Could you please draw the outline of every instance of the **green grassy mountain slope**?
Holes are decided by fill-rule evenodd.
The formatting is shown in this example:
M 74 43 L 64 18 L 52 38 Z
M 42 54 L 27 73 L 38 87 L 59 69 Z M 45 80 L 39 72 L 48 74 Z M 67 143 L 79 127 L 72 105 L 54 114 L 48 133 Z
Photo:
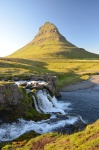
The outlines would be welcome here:
M 33 138 L 27 142 L 27 140 L 14 142 L 11 144 L 5 146 L 2 150 L 34 150 L 99 150 L 99 120 L 94 123 L 95 124 L 89 125 L 87 126 L 85 130 L 80 132 L 69 135 L 63 135 L 55 133 L 51 133 L 39 136 L 35 138 Z
M 22 48 L 18 50 L 9 56 L 8 57 L 20 58 L 42 59 L 47 58 L 45 59 L 52 58 L 50 59 L 55 58 L 53 59 L 57 58 L 78 59 L 89 59 L 93 58 L 94 59 L 98 59 L 99 57 L 99 55 L 91 53 L 81 48 L 79 48 L 67 41 L 64 36 L 61 35 L 55 25 L 51 23 L 47 22 L 41 27 L 40 28 L 38 33 L 32 41 Z

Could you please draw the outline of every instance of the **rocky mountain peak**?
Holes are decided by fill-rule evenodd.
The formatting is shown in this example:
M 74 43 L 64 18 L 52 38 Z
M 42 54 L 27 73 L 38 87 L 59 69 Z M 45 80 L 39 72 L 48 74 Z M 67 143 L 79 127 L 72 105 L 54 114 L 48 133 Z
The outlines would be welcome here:
M 59 41 L 66 41 L 65 37 L 62 36 L 59 32 L 56 26 L 53 24 L 49 22 L 46 22 L 44 25 L 39 28 L 39 32 L 38 33 L 33 40 L 32 43 L 39 42 L 43 41 L 47 39 L 52 40 L 57 39 Z
M 39 28 L 39 32 L 42 33 L 47 33 L 45 32 L 52 33 L 57 33 L 55 32 L 59 33 L 59 32 L 56 26 L 53 24 L 49 22 L 46 22 L 44 25 Z
M 30 58 L 42 59 L 42 60 L 46 58 L 51 58 L 58 59 L 56 58 L 71 59 L 76 59 L 95 58 L 99 58 L 99 56 L 95 54 L 89 52 L 81 48 L 79 48 L 73 44 L 68 41 L 64 36 L 62 36 L 57 28 L 53 23 L 47 22 L 39 28 L 38 35 L 37 33 L 33 40 L 19 50 L 18 50 L 9 56 L 9 57 L 26 58 Z

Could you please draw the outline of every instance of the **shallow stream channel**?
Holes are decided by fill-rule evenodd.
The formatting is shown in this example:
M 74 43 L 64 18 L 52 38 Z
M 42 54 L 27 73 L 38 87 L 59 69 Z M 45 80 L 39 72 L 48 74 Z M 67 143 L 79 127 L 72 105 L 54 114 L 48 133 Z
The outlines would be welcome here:
M 68 133 L 67 132 L 71 134 L 72 131 L 70 130 L 74 130 L 74 126 L 79 128 L 79 126 L 83 126 L 83 125 L 91 123 L 95 121 L 99 118 L 99 85 L 89 89 L 84 90 L 80 90 L 69 92 L 61 92 L 62 96 L 61 98 L 57 99 L 56 100 L 55 96 L 51 97 L 49 93 L 45 90 L 40 90 L 37 92 L 38 104 L 35 99 L 36 98 L 32 98 L 34 99 L 35 108 L 41 113 L 46 113 L 51 114 L 51 117 L 50 118 L 46 120 L 42 120 L 37 122 L 30 120 L 31 121 L 24 120 L 20 118 L 15 122 L 9 123 L 4 123 L 1 119 L 0 128 L 0 142 L 6 141 L 10 141 L 17 138 L 18 137 L 23 134 L 30 131 L 34 131 L 37 133 L 43 134 L 48 132 L 55 131 L 66 133 Z M 32 80 L 31 82 L 29 82 L 31 85 Z M 19 84 L 19 82 L 15 83 L 18 84 Z

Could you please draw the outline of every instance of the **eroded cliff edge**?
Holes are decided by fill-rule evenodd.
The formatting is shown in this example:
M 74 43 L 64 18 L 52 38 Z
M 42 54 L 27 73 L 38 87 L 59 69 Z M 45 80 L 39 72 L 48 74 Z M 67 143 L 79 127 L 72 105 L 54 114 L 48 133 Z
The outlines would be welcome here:
M 9 81 L 1 81 L 0 84 L 0 118 L 5 122 L 13 121 L 14 120 L 21 117 L 22 118 L 27 119 L 31 119 L 36 121 L 44 119 L 46 119 L 50 116 L 47 114 L 40 114 L 35 108 L 35 104 L 34 106 L 32 94 L 35 94 L 34 91 L 41 90 L 45 89 L 49 91 L 52 96 L 55 95 L 57 96 L 55 97 L 59 97 L 60 95 L 60 94 L 57 90 L 57 84 L 58 80 L 56 76 L 51 76 L 47 75 L 43 77 L 40 77 L 34 76 L 29 80 L 34 80 L 35 82 L 34 84 L 28 85 L 26 81 L 25 84 L 21 84 L 18 86 L 15 82 Z M 39 81 L 40 80 L 44 81 L 48 84 L 44 84 L 40 85 L 35 81 Z M 26 89 L 29 89 L 30 91 L 28 94 Z M 19 80 L 18 78 L 17 80 Z

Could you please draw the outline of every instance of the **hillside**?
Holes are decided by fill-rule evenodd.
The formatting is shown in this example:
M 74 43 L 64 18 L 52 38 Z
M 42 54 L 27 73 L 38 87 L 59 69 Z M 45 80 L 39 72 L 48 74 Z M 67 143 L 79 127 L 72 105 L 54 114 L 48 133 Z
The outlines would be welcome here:
M 12 142 L 12 144 L 8 145 L 1 149 L 4 150 L 36 150 L 99 150 L 99 120 L 94 123 L 95 124 L 89 125 L 87 126 L 85 130 L 80 132 L 69 135 L 63 135 L 55 133 L 51 133 L 39 136 L 35 138 L 33 138 L 27 142 L 26 140 L 22 141 L 21 140 L 16 142 Z
M 46 59 L 50 58 L 63 59 L 61 58 L 66 59 L 99 59 L 99 55 L 91 53 L 81 48 L 79 48 L 74 45 L 66 40 L 66 38 L 60 34 L 57 28 L 54 24 L 47 22 L 44 25 L 39 28 L 39 32 L 38 33 L 34 38 L 32 41 L 22 48 L 18 50 L 9 56 L 7 57 L 14 58 L 18 58 L 41 59 Z
M 46 73 L 55 75 L 57 76 L 59 80 L 58 87 L 60 89 L 65 85 L 66 85 L 80 81 L 89 79 L 90 75 L 95 74 L 99 74 L 99 55 L 93 54 L 83 49 L 77 47 L 71 43 L 67 41 L 65 37 L 61 35 L 55 25 L 51 24 L 52 23 L 47 22 L 40 28 L 38 33 L 32 41 L 28 44 L 22 48 L 6 58 L 0 58 L 0 79 L 7 80 L 9 79 L 12 80 L 18 77 L 20 78 L 18 79 L 26 79 L 27 76 L 35 75 L 40 76 L 45 75 Z M 64 149 L 71 150 L 98 150 L 99 148 L 99 121 L 97 121 L 97 122 L 93 124 L 88 126 L 85 131 L 80 132 L 70 135 L 62 135 L 55 133 L 51 133 L 39 136 L 35 138 L 28 141 L 26 139 L 18 142 L 14 142 L 10 145 L 5 146 L 2 150 L 10 149 L 11 150 L 24 150 L 44 150 L 42 149 L 49 150 L 66 150 Z M 86 60 L 81 60 L 84 59 Z

